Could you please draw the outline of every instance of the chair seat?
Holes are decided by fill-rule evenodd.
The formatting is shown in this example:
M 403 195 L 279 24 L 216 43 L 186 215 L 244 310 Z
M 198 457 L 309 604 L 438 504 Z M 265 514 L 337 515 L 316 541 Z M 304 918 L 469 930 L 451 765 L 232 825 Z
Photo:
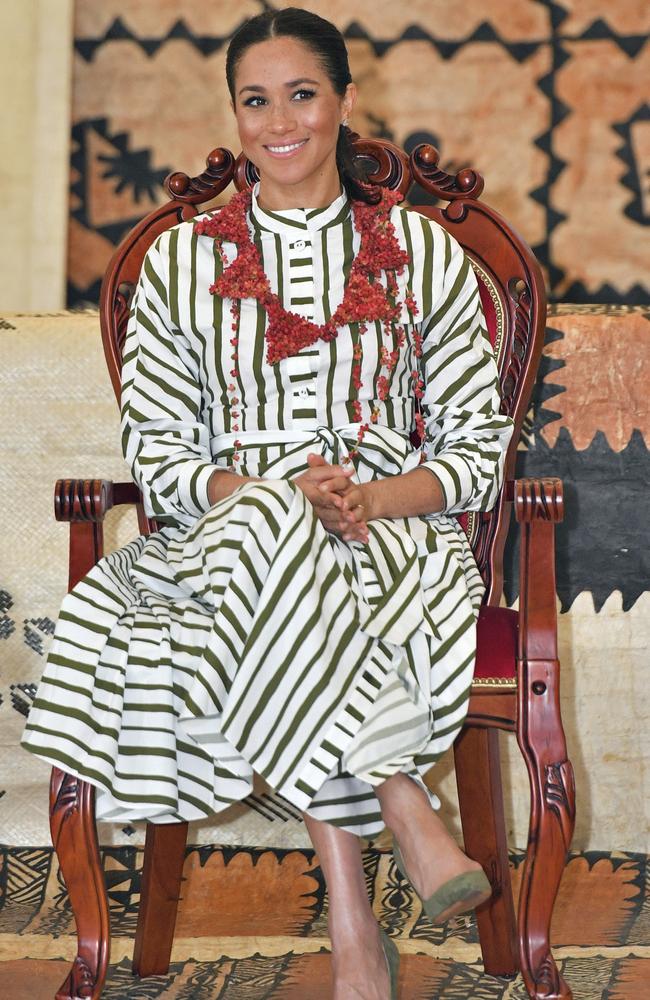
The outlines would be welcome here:
M 518 612 L 505 608 L 489 606 L 484 606 L 480 609 L 477 626 L 477 654 L 473 686 L 517 686 L 516 663 L 518 639 Z

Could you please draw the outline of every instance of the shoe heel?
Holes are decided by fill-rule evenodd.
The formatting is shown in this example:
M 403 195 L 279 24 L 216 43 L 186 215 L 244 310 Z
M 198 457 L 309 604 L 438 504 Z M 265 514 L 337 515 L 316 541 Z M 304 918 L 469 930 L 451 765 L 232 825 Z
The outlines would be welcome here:
M 444 923 L 453 916 L 461 915 L 474 909 L 492 895 L 492 887 L 484 872 L 480 870 L 462 874 L 451 879 L 426 899 L 420 897 L 424 912 L 433 923 Z M 411 882 L 399 847 L 395 841 L 393 848 L 393 858 L 396 867 L 401 876 Z

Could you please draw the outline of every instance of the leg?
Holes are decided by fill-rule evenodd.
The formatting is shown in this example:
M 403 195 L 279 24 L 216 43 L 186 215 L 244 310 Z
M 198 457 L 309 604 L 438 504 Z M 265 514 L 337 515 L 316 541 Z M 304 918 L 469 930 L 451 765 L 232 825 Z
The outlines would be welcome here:
M 66 885 L 77 928 L 78 952 L 67 979 L 56 994 L 56 1000 L 97 1000 L 104 984 L 109 957 L 110 935 L 108 903 L 96 832 L 93 786 L 54 767 L 52 774 L 50 789 L 50 823 L 52 839 Z
M 302 814 L 324 874 L 329 897 L 328 927 L 332 945 L 332 962 L 334 985 L 333 1000 L 387 1000 L 390 994 L 388 971 L 379 935 L 379 929 L 368 898 L 362 863 L 359 839 L 351 833 Z
M 164 975 L 168 973 L 181 884 L 188 825 L 187 823 L 159 824 L 147 823 L 141 893 L 133 961 L 133 973 L 139 976 Z
M 477 922 L 485 970 L 490 975 L 515 975 L 518 969 L 517 942 L 517 928 L 510 879 L 499 758 L 498 733 L 495 729 L 464 728 L 454 744 L 457 784 L 465 847 L 470 857 L 480 862 L 490 879 L 493 889 L 492 898 L 477 909 Z
M 404 773 L 397 773 L 376 787 L 375 791 L 380 802 L 384 820 L 398 842 L 405 864 L 414 887 L 422 899 L 428 897 L 453 877 L 469 872 L 482 870 L 480 864 L 469 859 L 459 848 L 432 807 L 425 791 Z M 449 918 L 442 916 L 441 922 Z
M 519 708 L 518 739 L 529 773 L 531 792 L 531 812 L 526 860 L 522 878 L 519 907 L 521 969 L 529 996 L 535 1000 L 568 1000 L 572 995 L 569 987 L 560 974 L 550 950 L 550 927 L 553 907 L 566 860 L 575 823 L 575 792 L 572 766 L 568 759 L 560 713 L 557 661 L 533 661 L 524 664 L 519 687 Z

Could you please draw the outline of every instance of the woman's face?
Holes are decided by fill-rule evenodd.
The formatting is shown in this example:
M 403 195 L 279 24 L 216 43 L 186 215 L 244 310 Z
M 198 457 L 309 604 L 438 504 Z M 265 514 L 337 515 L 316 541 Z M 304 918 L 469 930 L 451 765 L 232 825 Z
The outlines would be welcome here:
M 336 163 L 336 148 L 340 124 L 350 113 L 356 94 L 354 85 L 350 84 L 343 99 L 336 93 L 317 56 L 303 43 L 293 38 L 278 37 L 254 45 L 247 49 L 236 67 L 234 108 L 243 152 L 257 167 L 260 173 L 260 199 L 265 207 L 318 207 L 338 197 L 340 185 Z

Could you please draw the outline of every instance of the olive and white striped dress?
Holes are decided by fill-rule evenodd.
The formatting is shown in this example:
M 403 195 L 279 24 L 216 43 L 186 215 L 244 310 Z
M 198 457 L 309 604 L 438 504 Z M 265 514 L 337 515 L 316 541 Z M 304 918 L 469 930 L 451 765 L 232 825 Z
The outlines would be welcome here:
M 500 414 L 495 370 L 472 266 L 458 244 L 436 223 L 396 206 L 390 216 L 411 263 L 399 279 L 402 302 L 408 286 L 415 296 L 424 348 L 419 362 L 408 335 L 384 401 L 372 398 L 386 336 L 378 322 L 363 335 L 362 389 L 358 390 L 364 422 L 376 404 L 380 412 L 353 460 L 359 482 L 399 474 L 419 466 L 420 456 L 409 443 L 414 413 L 410 371 L 420 363 L 425 384 L 426 463 L 442 484 L 447 509 L 440 515 L 371 521 L 369 544 L 346 543 L 325 531 L 293 480 L 306 466 L 310 450 L 338 463 L 355 443 L 353 353 L 360 336 L 355 324 L 272 367 L 265 362 L 265 314 L 254 300 L 243 300 L 239 322 L 238 431 L 233 430 L 230 304 L 208 292 L 223 267 L 211 239 L 196 235 L 190 222 L 164 233 L 147 254 L 134 301 L 125 350 L 123 377 L 123 445 L 149 512 L 164 526 L 105 558 L 66 597 L 23 741 L 25 748 L 97 785 L 100 818 L 170 820 L 202 818 L 249 794 L 254 770 L 297 808 L 368 837 L 383 827 L 373 786 L 401 769 L 418 779 L 452 743 L 466 711 L 475 651 L 475 621 L 483 587 L 456 513 L 492 506 L 512 425 Z M 295 311 L 322 324 L 338 306 L 359 240 L 345 192 L 326 208 L 264 212 L 254 192 L 249 225 L 274 290 Z M 261 477 L 210 508 L 207 489 L 213 469 L 232 465 L 235 439 L 241 440 L 239 471 Z M 412 334 L 406 309 L 400 320 Z M 224 244 L 230 261 L 237 248 Z

